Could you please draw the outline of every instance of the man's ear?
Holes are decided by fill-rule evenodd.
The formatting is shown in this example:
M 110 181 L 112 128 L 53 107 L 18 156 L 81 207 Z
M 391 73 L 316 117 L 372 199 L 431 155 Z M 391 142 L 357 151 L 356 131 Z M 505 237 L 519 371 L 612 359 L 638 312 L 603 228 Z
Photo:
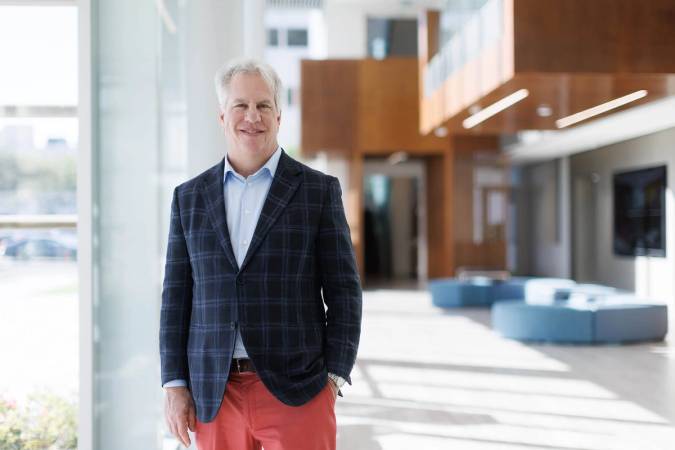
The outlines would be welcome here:
M 218 119 L 221 125 L 224 125 L 224 114 L 225 114 L 223 110 L 219 107 L 218 112 Z

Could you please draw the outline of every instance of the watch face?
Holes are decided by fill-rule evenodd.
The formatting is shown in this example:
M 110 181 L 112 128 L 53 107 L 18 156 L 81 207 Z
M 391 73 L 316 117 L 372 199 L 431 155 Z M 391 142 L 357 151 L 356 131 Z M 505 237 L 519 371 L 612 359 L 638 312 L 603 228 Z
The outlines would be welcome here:
M 332 374 L 328 374 L 329 378 L 335 383 L 338 388 L 342 388 L 341 387 L 344 382 L 345 381 L 341 380 L 339 376 Z

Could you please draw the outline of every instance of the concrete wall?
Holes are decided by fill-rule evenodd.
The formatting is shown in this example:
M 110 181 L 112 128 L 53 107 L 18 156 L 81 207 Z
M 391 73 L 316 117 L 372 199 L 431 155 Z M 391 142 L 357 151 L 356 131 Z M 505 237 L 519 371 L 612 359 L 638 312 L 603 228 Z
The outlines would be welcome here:
M 591 180 L 593 186 L 589 189 L 579 188 L 580 192 L 585 192 L 593 197 L 575 199 L 573 212 L 575 217 L 584 215 L 589 209 L 594 211 L 594 215 L 588 222 L 594 227 L 588 232 L 596 237 L 588 253 L 594 256 L 594 260 L 586 261 L 584 266 L 574 268 L 582 276 L 592 275 L 598 282 L 624 289 L 634 290 L 641 295 L 674 303 L 675 293 L 675 208 L 673 197 L 673 191 L 675 187 L 675 128 L 594 150 L 571 157 L 571 180 Z M 614 172 L 660 165 L 667 165 L 668 188 L 666 195 L 666 257 L 627 257 L 614 255 L 612 250 L 613 228 L 613 213 L 612 176 Z M 575 242 L 583 241 L 583 236 L 576 235 Z M 589 202 L 595 206 L 588 208 Z M 585 246 L 579 245 L 580 250 Z

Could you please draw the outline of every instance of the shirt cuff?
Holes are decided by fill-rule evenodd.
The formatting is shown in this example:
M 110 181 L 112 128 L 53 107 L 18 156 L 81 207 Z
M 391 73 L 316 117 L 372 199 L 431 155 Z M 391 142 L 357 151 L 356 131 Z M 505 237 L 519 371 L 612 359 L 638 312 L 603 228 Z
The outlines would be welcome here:
M 187 383 L 186 380 L 180 379 L 175 379 L 177 380 L 173 380 L 169 381 L 162 386 L 163 388 L 178 387 L 187 387 Z
M 343 378 L 335 374 L 328 372 L 328 377 L 335 382 L 335 383 L 339 390 L 345 383 L 347 381 Z

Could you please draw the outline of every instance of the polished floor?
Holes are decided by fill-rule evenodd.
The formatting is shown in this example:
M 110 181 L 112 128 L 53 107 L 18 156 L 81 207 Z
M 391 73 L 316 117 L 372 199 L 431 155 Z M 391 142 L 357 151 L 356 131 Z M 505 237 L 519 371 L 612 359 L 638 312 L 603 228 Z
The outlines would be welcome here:
M 468 309 L 444 311 L 432 307 L 428 293 L 403 283 L 394 290 L 370 287 L 364 294 L 364 323 L 358 361 L 353 373 L 353 385 L 343 388 L 344 396 L 337 401 L 339 450 L 474 450 L 554 449 L 577 450 L 675 450 L 675 342 L 621 346 L 573 346 L 527 345 L 502 338 L 491 331 L 489 310 Z M 0 370 L 0 393 L 18 399 L 40 387 L 76 399 L 78 379 L 78 327 L 77 272 L 75 263 L 39 263 L 2 265 L 0 260 L 0 354 L 13 370 Z M 165 429 L 162 449 L 182 449 Z M 158 403 L 157 427 L 164 426 Z
M 437 449 L 514 449 L 619 450 L 675 449 L 675 346 L 662 343 L 621 346 L 578 346 L 528 345 L 504 339 L 491 330 L 489 310 L 470 309 L 443 311 L 432 307 L 428 293 L 417 290 L 374 290 L 365 292 L 363 334 L 352 385 L 344 389 L 345 397 L 338 400 L 338 448 L 345 450 L 406 449 L 432 450 Z

